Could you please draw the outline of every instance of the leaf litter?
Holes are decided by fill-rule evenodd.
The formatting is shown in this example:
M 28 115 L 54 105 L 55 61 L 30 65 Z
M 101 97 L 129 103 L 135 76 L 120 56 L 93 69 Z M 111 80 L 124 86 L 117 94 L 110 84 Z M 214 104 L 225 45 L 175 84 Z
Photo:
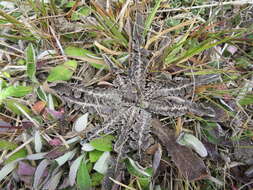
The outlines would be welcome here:
M 177 187 L 185 190 L 184 181 L 180 183 L 178 179 L 194 181 L 188 185 L 193 189 L 212 187 L 219 189 L 222 183 L 228 189 L 251 188 L 252 172 L 252 141 L 252 89 L 250 85 L 252 81 L 251 70 L 252 50 L 250 26 L 246 23 L 250 18 L 248 3 L 243 1 L 234 3 L 227 2 L 223 5 L 213 4 L 203 1 L 186 2 L 173 0 L 169 4 L 165 1 L 147 1 L 139 3 L 130 1 L 109 2 L 99 1 L 90 1 L 62 2 L 61 4 L 37 1 L 37 6 L 31 0 L 24 5 L 28 14 L 24 13 L 19 5 L 14 3 L 1 3 L 0 36 L 0 66 L 4 66 L 0 73 L 0 101 L 1 107 L 0 124 L 1 142 L 3 147 L 1 158 L 1 187 L 12 186 L 18 187 L 51 189 L 66 188 L 70 185 L 85 189 L 101 189 L 100 183 L 103 189 L 119 189 L 121 185 L 127 189 L 164 189 Z M 98 105 L 103 105 L 106 111 L 101 109 L 90 111 L 84 110 L 85 105 L 63 105 L 55 95 L 42 87 L 54 84 L 67 79 L 70 86 L 65 88 L 75 89 L 75 98 L 79 96 L 77 89 L 108 89 L 103 91 L 112 96 L 113 102 L 95 97 Z M 174 130 L 176 113 L 171 112 L 164 114 L 159 107 L 165 107 L 165 101 L 181 103 L 185 100 L 189 110 L 180 115 L 181 125 Z M 115 131 L 100 131 L 100 135 L 87 140 L 89 132 L 99 128 L 107 118 L 102 113 L 117 108 L 111 119 L 117 120 L 113 125 Z M 110 94 L 115 88 L 115 80 L 118 76 L 122 76 L 120 85 L 127 85 L 122 89 L 124 101 L 117 101 L 118 92 Z M 118 103 L 121 107 L 135 107 L 123 116 L 126 118 L 118 121 L 116 116 L 127 111 L 114 105 Z M 131 60 L 138 62 L 148 59 L 148 66 L 143 74 L 143 68 L 132 64 Z M 162 143 L 148 152 L 136 148 L 158 142 Z M 199 110 L 199 107 L 213 109 L 215 114 L 209 113 L 208 117 Z M 172 97 L 168 98 L 169 87 L 176 88 Z M 218 74 L 218 80 L 212 81 L 210 74 Z M 80 96 L 90 104 L 90 96 Z M 132 28 L 136 27 L 137 22 L 138 29 L 132 37 Z M 112 167 L 112 163 L 108 161 L 109 155 L 117 167 Z M 191 83 L 191 88 L 178 88 Z M 153 139 L 148 143 L 144 137 L 150 138 L 151 133 Z M 129 72 L 131 82 L 125 79 Z M 145 110 L 152 111 L 152 121 L 150 115 Z M 184 10 L 189 10 L 188 14 L 181 14 Z M 135 126 L 128 131 L 127 125 Z M 240 10 L 240 16 L 233 11 Z M 186 9 L 177 8 L 186 5 Z M 152 128 L 146 128 L 152 122 Z M 143 79 L 148 81 L 144 86 Z M 12 172 L 19 175 L 8 175 Z M 36 177 L 31 179 L 32 172 Z M 178 137 L 174 134 L 184 134 Z M 127 151 L 123 146 L 129 146 Z M 139 17 L 135 14 L 138 9 Z M 27 140 L 25 136 L 32 137 Z

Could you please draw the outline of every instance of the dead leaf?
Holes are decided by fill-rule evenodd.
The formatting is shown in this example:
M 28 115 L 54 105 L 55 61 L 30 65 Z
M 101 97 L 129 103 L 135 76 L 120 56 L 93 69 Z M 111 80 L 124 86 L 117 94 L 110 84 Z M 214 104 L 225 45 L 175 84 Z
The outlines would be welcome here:
M 162 148 L 160 144 L 158 144 L 158 148 L 154 155 L 153 160 L 152 166 L 153 170 L 154 175 L 157 171 L 158 167 L 159 167 L 162 156 Z
M 58 147 L 57 147 L 52 150 L 45 155 L 45 158 L 50 159 L 56 159 L 56 158 L 61 156 L 65 153 L 66 153 L 67 150 L 65 146 L 60 146 Z
M 217 122 L 224 122 L 228 120 L 229 119 L 229 115 L 227 111 L 223 108 L 219 106 L 217 105 L 219 104 L 215 104 L 209 103 L 208 106 L 212 108 L 215 112 L 215 117 L 209 119 L 212 121 Z
M 159 146 L 159 144 L 157 143 L 155 144 L 154 144 L 147 148 L 147 151 L 146 149 L 145 153 L 150 155 L 154 155 L 157 150 Z
M 173 130 L 168 130 L 170 129 L 163 128 L 161 122 L 158 120 L 153 120 L 152 123 L 152 133 L 154 133 L 166 148 L 173 161 L 181 173 L 187 180 L 192 181 L 204 179 L 209 177 L 209 171 L 202 160 L 188 148 L 184 146 L 182 146 L 176 143 L 176 138 Z
M 35 113 L 41 114 L 45 108 L 46 104 L 44 101 L 39 101 L 35 103 L 32 107 L 32 108 Z

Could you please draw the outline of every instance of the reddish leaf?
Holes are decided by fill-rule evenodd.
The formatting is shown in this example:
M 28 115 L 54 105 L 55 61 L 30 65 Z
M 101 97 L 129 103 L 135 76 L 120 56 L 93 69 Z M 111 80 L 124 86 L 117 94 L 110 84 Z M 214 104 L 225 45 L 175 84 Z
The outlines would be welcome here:
M 34 124 L 30 121 L 26 120 L 22 121 L 22 127 L 26 129 L 32 128 Z
M 46 170 L 48 166 L 51 163 L 46 159 L 44 159 L 44 160 L 40 162 L 36 169 L 34 174 L 34 178 L 33 185 L 34 189 L 38 189 L 38 185 L 39 186 L 41 182 L 43 177 L 44 177 L 47 172 L 47 170 Z
M 35 168 L 31 166 L 27 163 L 22 161 L 20 161 L 18 167 L 17 174 L 21 176 L 22 175 L 28 176 L 32 176 L 34 174 L 35 170 Z
M 62 144 L 62 142 L 59 138 L 55 138 L 51 140 L 50 139 L 49 144 L 52 146 L 58 146 Z
M 61 156 L 66 153 L 66 147 L 64 146 L 59 146 L 61 147 L 57 147 L 55 148 L 51 151 L 45 155 L 45 158 L 50 159 L 54 159 Z
M 59 119 L 63 118 L 64 112 L 65 111 L 57 111 L 47 108 L 46 107 L 46 112 L 52 115 L 55 119 Z
M 156 135 L 166 148 L 173 161 L 178 168 L 181 173 L 187 180 L 191 181 L 203 179 L 209 177 L 209 172 L 204 163 L 201 159 L 188 148 L 184 146 L 182 146 L 176 143 L 176 138 L 173 130 L 168 130 L 170 129 L 163 128 L 161 122 L 158 120 L 153 120 L 152 123 L 152 132 Z
M 41 114 L 45 108 L 46 104 L 46 103 L 42 101 L 39 101 L 35 103 L 32 108 L 35 113 Z

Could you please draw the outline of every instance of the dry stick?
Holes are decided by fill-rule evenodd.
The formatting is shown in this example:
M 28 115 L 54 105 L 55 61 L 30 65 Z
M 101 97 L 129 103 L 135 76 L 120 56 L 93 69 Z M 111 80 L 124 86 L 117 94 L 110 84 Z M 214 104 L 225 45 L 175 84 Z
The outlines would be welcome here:
M 0 40 L 0 45 L 1 45 L 14 50 L 22 54 L 24 54 L 24 51 L 23 51 L 12 46 L 11 46 L 3 41 L 1 42 Z
M 220 3 L 217 3 L 202 5 L 190 7 L 175 8 L 173 9 L 167 9 L 156 11 L 160 13 L 164 12 L 181 11 L 196 9 L 204 8 L 208 8 L 217 6 L 232 5 L 240 5 L 249 4 L 253 4 L 253 0 L 242 0 L 238 1 L 232 1 Z
M 100 49 L 109 54 L 114 55 L 120 55 L 124 53 L 127 53 L 125 52 L 118 52 L 107 48 L 96 41 L 94 43 L 95 47 L 96 46 Z
M 23 58 L 25 57 L 14 53 L 3 50 L 0 50 L 0 52 L 11 55 L 22 58 Z
M 55 32 L 51 26 L 49 26 L 49 28 L 55 40 L 58 47 L 59 48 L 64 60 L 67 61 L 67 58 L 65 54 L 61 44 L 55 33 Z
M 133 190 L 137 190 L 134 188 L 126 186 L 128 185 L 123 184 L 118 181 L 117 181 L 110 177 L 110 181 L 111 180 L 116 184 L 126 188 L 126 189 Z
M 191 24 L 195 23 L 195 19 L 193 20 L 187 21 L 173 27 L 166 29 L 161 32 L 157 33 L 157 35 L 152 37 L 153 38 L 149 39 L 145 46 L 145 50 L 146 48 L 147 50 L 150 45 L 151 44 L 158 39 L 167 33 L 172 31 L 177 30 L 183 27 L 189 25 L 193 25 Z
M 127 0 L 123 6 L 119 14 L 116 19 L 116 22 L 119 22 L 117 21 L 124 17 L 126 11 L 129 4 L 130 4 L 131 0 Z

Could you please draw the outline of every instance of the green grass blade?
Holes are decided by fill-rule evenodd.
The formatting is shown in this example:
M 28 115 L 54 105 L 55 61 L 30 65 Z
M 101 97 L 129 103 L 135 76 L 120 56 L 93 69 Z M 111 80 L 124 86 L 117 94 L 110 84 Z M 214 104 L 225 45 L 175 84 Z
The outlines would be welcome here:
M 143 35 L 144 39 L 146 37 L 148 30 L 149 30 L 154 18 L 156 13 L 159 8 L 162 1 L 163 0 L 156 0 L 155 5 L 151 12 L 148 16 L 145 22 L 144 30 Z
M 30 43 L 27 48 L 26 51 L 26 59 L 27 73 L 28 77 L 34 82 L 37 82 L 37 80 L 35 76 L 36 70 L 36 57 L 34 48 L 32 44 Z

